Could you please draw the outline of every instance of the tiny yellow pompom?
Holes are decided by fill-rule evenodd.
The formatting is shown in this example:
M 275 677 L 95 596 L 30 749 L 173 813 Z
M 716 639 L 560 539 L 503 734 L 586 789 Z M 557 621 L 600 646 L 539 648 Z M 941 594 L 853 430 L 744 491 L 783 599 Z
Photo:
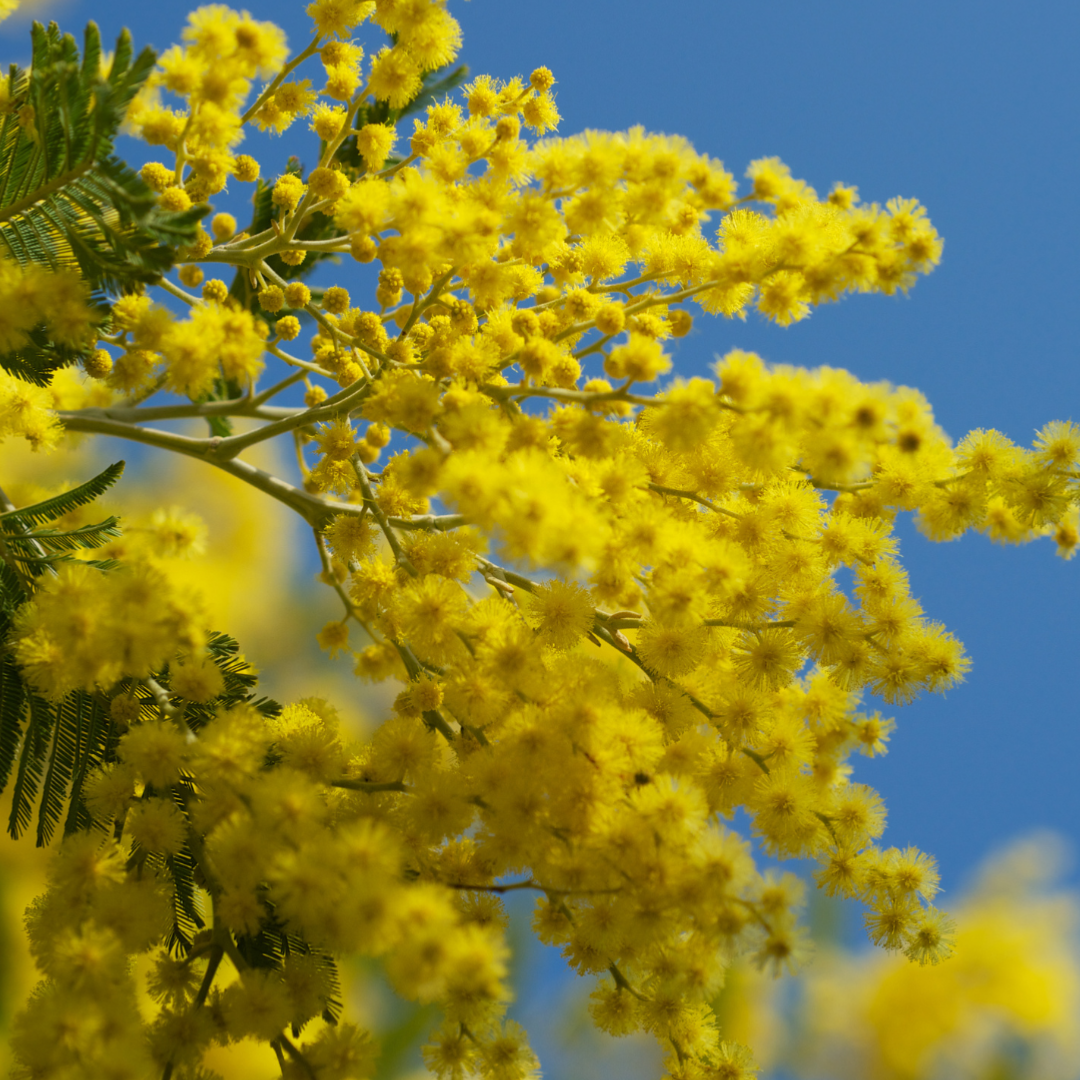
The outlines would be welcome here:
M 305 250 L 287 250 L 279 253 L 282 262 L 291 266 L 298 266 L 302 264 L 307 256 Z
M 306 392 L 304 398 L 305 405 L 309 408 L 313 408 L 319 405 L 327 399 L 327 392 L 322 386 L 314 385 L 309 388 Z M 279 328 L 281 320 L 279 320 Z
M 336 657 L 339 652 L 346 651 L 348 646 L 349 627 L 347 623 L 334 621 L 326 624 L 322 630 L 315 636 L 321 648 L 330 653 L 331 657 Z
M 220 279 L 211 279 L 202 286 L 202 296 L 205 301 L 210 302 L 224 303 L 229 294 L 229 289 L 225 282 Z
M 548 90 L 554 85 L 555 79 L 553 73 L 546 67 L 542 66 L 534 70 L 530 76 L 530 85 L 533 90 L 538 93 L 542 93 Z
M 634 381 L 651 381 L 670 369 L 670 358 L 663 352 L 659 342 L 641 334 L 632 333 L 628 344 L 614 347 L 604 366 L 607 374 L 616 379 L 630 379 Z
M 113 360 L 110 353 L 103 349 L 97 349 L 92 351 L 83 358 L 82 365 L 88 376 L 97 379 L 105 378 L 113 368 Z
M 596 325 L 602 334 L 609 336 L 620 333 L 625 325 L 625 312 L 622 304 L 610 303 L 601 307 L 596 315 Z
M 390 442 L 391 434 L 390 428 L 385 425 L 376 423 L 369 426 L 363 439 L 372 446 L 378 448 L 385 447 Z
M 561 118 L 554 101 L 550 94 L 538 94 L 526 100 L 522 107 L 522 116 L 526 125 L 534 131 L 539 134 L 556 129 Z
M 395 132 L 393 128 L 383 124 L 368 124 L 361 128 L 357 136 L 357 148 L 368 169 L 373 172 L 379 171 L 383 166 L 392 149 L 395 138 Z
M 272 197 L 273 203 L 283 208 L 286 212 L 290 212 L 296 208 L 305 191 L 305 186 L 297 175 L 290 173 L 286 173 L 279 178 L 275 184 Z
M 134 772 L 126 766 L 113 763 L 98 768 L 87 777 L 82 792 L 83 799 L 94 817 L 100 821 L 106 821 L 119 816 L 127 809 L 134 795 L 136 778 Z
M 186 739 L 179 729 L 169 721 L 147 721 L 131 729 L 121 740 L 117 750 L 118 756 L 133 767 L 144 781 L 159 789 L 167 788 L 178 779 L 187 748 Z
M 417 711 L 422 712 L 436 709 L 442 704 L 444 695 L 442 686 L 432 677 L 425 675 L 412 684 L 408 692 L 410 703 Z
M 120 730 L 125 731 L 140 718 L 142 704 L 133 694 L 121 693 L 113 697 L 109 704 L 109 717 L 117 725 Z
M 171 672 L 171 688 L 174 693 L 187 700 L 197 702 L 207 702 L 221 694 L 225 688 L 224 679 L 220 670 L 210 657 L 203 658 L 176 665 Z
M 326 69 L 327 82 L 322 92 L 329 97 L 344 102 L 349 101 L 355 93 L 359 85 L 359 72 L 347 66 L 339 65 Z
M 269 285 L 261 290 L 258 294 L 258 298 L 261 308 L 266 311 L 271 313 L 279 311 L 284 306 L 285 300 L 285 294 L 279 286 L 275 285 Z
M 295 281 L 290 283 L 285 287 L 284 294 L 284 299 L 290 308 L 296 309 L 305 307 L 310 303 L 311 297 L 310 289 L 303 282 Z
M 166 189 L 160 195 L 159 204 L 164 210 L 177 212 L 189 209 L 192 204 L 190 196 L 183 188 L 174 186 Z
M 373 446 L 365 441 L 362 441 L 356 445 L 356 453 L 360 460 L 365 465 L 370 465 L 376 462 L 380 455 L 379 448 Z
M 238 155 L 234 161 L 233 174 L 238 181 L 245 182 L 253 182 L 258 179 L 260 172 L 260 166 L 258 161 L 249 155 Z
M 339 286 L 331 286 L 324 291 L 322 305 L 327 312 L 338 315 L 343 314 L 348 310 L 350 302 L 349 292 L 344 288 Z
M 692 315 L 688 312 L 682 309 L 678 309 L 669 313 L 668 320 L 671 336 L 678 338 L 686 336 L 692 327 L 693 319 Z
M 312 193 L 317 197 L 323 199 L 338 200 L 349 187 L 349 179 L 342 171 L 323 167 L 319 167 L 312 171 L 309 177 L 309 186 Z
M 368 264 L 374 260 L 378 252 L 378 247 L 375 241 L 369 236 L 357 236 L 352 237 L 349 251 L 355 260 L 363 264 Z
M 160 193 L 173 184 L 175 175 L 173 170 L 158 162 L 149 162 L 140 169 L 140 176 L 147 185 L 154 191 Z
M 330 106 L 324 103 L 319 103 L 313 110 L 311 127 L 323 142 L 329 142 L 339 135 L 343 124 L 346 118 L 346 110 L 340 106 Z
M 511 141 L 517 139 L 520 133 L 520 122 L 517 116 L 504 116 L 499 119 L 496 124 L 496 138 L 502 141 Z
M 162 798 L 154 798 L 140 801 L 129 813 L 124 823 L 124 831 L 138 847 L 150 852 L 176 855 L 183 849 L 187 830 L 187 822 L 179 808 L 169 800 Z
M 213 241 L 201 226 L 197 230 L 192 244 L 180 248 L 180 257 L 188 259 L 198 260 L 205 257 L 213 247 Z
M 235 217 L 227 213 L 218 213 L 213 218 L 211 222 L 211 229 L 216 239 L 222 242 L 231 238 L 236 233 L 237 223 Z
M 182 284 L 188 287 L 196 287 L 202 283 L 204 276 L 202 269 L 196 265 L 190 264 L 185 264 L 179 268 L 178 275 Z
M 282 340 L 289 341 L 295 340 L 299 335 L 301 328 L 299 320 L 294 316 L 289 315 L 281 318 L 276 322 L 275 327 L 277 333 Z

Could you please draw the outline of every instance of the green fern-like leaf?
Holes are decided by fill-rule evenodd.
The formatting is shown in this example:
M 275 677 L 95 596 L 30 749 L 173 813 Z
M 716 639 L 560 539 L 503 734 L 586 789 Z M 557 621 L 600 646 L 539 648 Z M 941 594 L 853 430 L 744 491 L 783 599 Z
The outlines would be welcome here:
M 112 154 L 113 142 L 128 106 L 154 67 L 156 55 L 149 47 L 134 57 L 129 33 L 123 31 L 107 74 L 101 70 L 101 41 L 97 26 L 91 22 L 86 28 L 82 63 L 73 36 L 61 34 L 55 23 L 46 28 L 35 22 L 32 32 L 33 58 L 30 72 L 15 71 L 9 76 L 12 107 L 0 126 L 0 238 L 15 258 L 56 266 L 78 264 L 89 283 L 117 287 L 154 280 L 172 264 L 174 246 L 190 240 L 205 208 L 179 212 L 161 211 L 148 185 Z
M 20 747 L 23 730 L 23 721 L 27 692 L 25 684 L 13 660 L 7 655 L 0 653 L 0 792 L 5 788 Z M 7 631 L 6 621 L 0 620 L 0 636 Z
M 37 826 L 37 843 L 39 847 L 48 844 L 64 809 L 72 776 L 82 747 L 85 755 L 86 730 L 89 725 L 89 715 L 94 706 L 85 694 L 72 694 L 56 707 L 57 721 L 41 790 Z
M 53 341 L 46 326 L 42 325 L 28 330 L 28 340 L 14 352 L 0 355 L 0 365 L 11 374 L 39 386 L 48 385 L 55 371 L 78 362 L 87 352 L 86 348 L 75 348 L 70 345 Z M 104 302 L 103 293 L 97 289 L 90 299 L 90 305 L 96 312 L 96 324 L 107 333 L 110 324 L 110 309 Z
M 121 535 L 117 519 L 112 516 L 101 523 L 83 526 L 69 530 L 34 530 L 19 534 L 5 534 L 5 541 L 15 553 L 16 558 L 21 557 L 18 552 L 24 552 L 32 556 L 38 548 L 52 554 L 100 547 Z
M 23 735 L 12 795 L 12 804 L 7 831 L 16 840 L 31 823 L 33 810 L 46 764 L 56 718 L 52 705 L 36 695 L 30 694 L 28 723 Z
M 102 522 L 70 529 L 50 529 L 28 530 L 20 534 L 7 534 L 5 538 L 7 542 L 23 549 L 36 547 L 40 547 L 48 551 L 64 552 L 84 548 L 88 549 L 99 547 L 121 535 L 117 518 L 111 517 Z
M 76 751 L 70 799 L 64 825 L 64 835 L 67 836 L 80 829 L 87 828 L 92 824 L 92 818 L 82 798 L 83 783 L 90 770 L 107 760 L 115 759 L 115 748 L 119 733 L 113 724 L 100 699 L 83 694 L 80 706 L 82 712 L 76 735 Z
M 17 607 L 26 599 L 26 593 L 23 582 L 16 571 L 14 560 L 6 560 L 0 563 L 0 641 L 2 641 L 7 629 L 9 621 Z
M 174 883 L 174 905 L 173 924 L 167 947 L 170 952 L 186 954 L 190 951 L 195 933 L 206 925 L 198 909 L 196 898 L 195 864 L 190 852 L 186 849 L 176 855 L 165 857 L 165 865 Z
M 90 480 L 70 490 L 31 505 L 0 513 L 0 530 L 9 536 L 24 535 L 26 531 L 55 520 L 93 501 L 110 488 L 122 475 L 125 465 L 124 460 L 109 466 Z
M 273 904 L 265 894 L 265 889 L 261 898 L 265 913 L 258 931 L 253 934 L 239 934 L 236 938 L 237 949 L 250 966 L 258 968 L 280 969 L 291 955 L 313 955 L 326 977 L 326 993 L 322 1018 L 330 1024 L 337 1024 L 343 1008 L 339 970 L 334 958 L 313 948 L 304 938 L 287 931 L 277 915 Z M 304 1025 L 294 1025 L 293 1030 L 294 1037 L 298 1037 Z

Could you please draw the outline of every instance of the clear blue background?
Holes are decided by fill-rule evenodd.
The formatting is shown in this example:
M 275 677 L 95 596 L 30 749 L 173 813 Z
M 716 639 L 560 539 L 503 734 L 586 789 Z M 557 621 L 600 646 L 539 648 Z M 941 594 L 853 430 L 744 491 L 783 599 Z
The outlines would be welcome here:
M 864 200 L 918 196 L 946 241 L 943 264 L 905 298 L 859 297 L 816 311 L 809 320 L 785 330 L 750 318 L 745 324 L 702 318 L 677 350 L 680 373 L 703 373 L 713 357 L 735 346 L 756 349 L 771 361 L 846 367 L 861 377 L 915 385 L 928 394 L 940 423 L 956 439 L 973 427 L 996 427 L 1024 444 L 1048 419 L 1080 419 L 1077 317 L 1080 305 L 1079 5 L 1074 2 L 796 2 L 721 3 L 703 0 L 648 4 L 610 0 L 473 0 L 450 4 L 465 30 L 464 59 L 474 71 L 508 77 L 546 63 L 556 74 L 562 133 L 633 126 L 684 135 L 740 176 L 751 159 L 777 154 L 823 194 L 838 180 L 858 185 Z M 918 845 L 940 857 L 947 900 L 984 855 L 1007 839 L 1042 826 L 1080 840 L 1079 732 L 1075 684 L 1079 561 L 1062 562 L 1049 541 L 1004 550 L 977 536 L 933 546 L 903 523 L 903 554 L 923 607 L 964 641 L 975 663 L 967 682 L 951 693 L 903 708 L 888 758 L 859 764 L 857 777 L 881 790 L 891 810 L 887 842 Z M 189 5 L 178 1 L 70 0 L 40 9 L 77 33 L 87 18 L 97 18 L 107 39 L 127 24 L 137 41 L 163 48 L 177 40 Z M 310 33 L 302 0 L 252 0 L 253 15 L 277 21 L 299 47 Z M 0 28 L 5 58 L 26 61 L 25 20 L 14 18 Z

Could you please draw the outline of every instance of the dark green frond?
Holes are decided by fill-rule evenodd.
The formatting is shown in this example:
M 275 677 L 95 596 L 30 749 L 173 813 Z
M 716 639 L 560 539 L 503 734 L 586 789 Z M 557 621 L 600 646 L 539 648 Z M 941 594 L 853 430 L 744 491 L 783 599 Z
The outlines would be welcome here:
M 122 565 L 118 560 L 110 559 L 99 560 L 93 559 L 81 560 L 86 564 L 104 572 L 108 572 L 117 569 Z
M 116 729 L 107 712 L 107 702 L 82 691 L 75 691 L 56 704 L 44 700 L 27 688 L 15 664 L 6 656 L 0 658 L 0 792 L 4 789 L 15 765 L 15 777 L 8 831 L 16 839 L 29 825 L 37 804 L 37 846 L 49 843 L 62 816 L 64 836 L 93 823 L 81 795 L 85 778 L 92 769 L 115 758 Z
M 123 473 L 125 462 L 121 461 L 109 466 L 90 480 L 72 489 L 35 504 L 0 514 L 0 530 L 9 535 L 21 535 L 28 529 L 55 520 L 92 501 L 109 489 Z
M 336 1024 L 339 1020 L 343 1009 L 342 990 L 339 970 L 335 959 L 331 956 L 319 953 L 318 957 L 319 963 L 327 975 L 328 995 L 325 999 L 325 1007 L 321 1016 L 327 1023 Z
M 80 693 L 81 705 L 86 722 L 79 725 L 76 735 L 76 758 L 68 811 L 64 825 L 64 837 L 91 825 L 92 818 L 82 798 L 82 787 L 88 772 L 106 759 L 111 743 L 115 742 L 115 729 L 100 700 L 94 697 Z
M 27 693 L 25 684 L 13 660 L 6 654 L 0 652 L 0 792 L 5 788 L 20 745 Z M 6 625 L 0 624 L 0 631 L 6 631 Z
M 57 716 L 48 763 L 41 789 L 37 828 L 37 846 L 47 845 L 63 812 L 71 779 L 77 763 L 80 745 L 85 746 L 87 730 L 90 722 L 90 703 L 85 694 L 72 694 L 56 707 Z
M 85 280 L 96 286 L 118 291 L 139 283 L 156 282 L 175 262 L 175 248 L 192 240 L 197 224 L 209 208 L 200 205 L 180 212 L 161 211 L 152 192 L 135 172 L 117 158 L 111 156 L 85 163 L 36 189 L 9 207 L 0 205 L 0 247 L 22 264 L 39 263 L 56 270 L 77 266 Z
M 221 695 L 209 702 L 203 703 L 188 703 L 185 710 L 185 721 L 196 733 L 214 718 L 217 709 L 233 707 L 242 702 L 250 704 L 266 717 L 273 717 L 280 713 L 281 707 L 277 702 L 266 698 L 255 698 L 252 691 L 257 687 L 258 676 L 251 672 L 249 664 L 240 654 L 237 642 L 226 634 L 216 633 L 211 635 L 207 645 L 207 651 L 224 678 L 225 688 Z M 171 685 L 166 674 L 162 673 L 160 680 L 165 686 Z
M 5 636 L 8 623 L 15 610 L 26 598 L 26 592 L 23 583 L 13 567 L 5 561 L 0 563 L 0 641 Z
M 195 934 L 206 925 L 199 912 L 196 901 L 196 885 L 194 860 L 186 847 L 180 854 L 166 857 L 165 863 L 174 884 L 174 901 L 173 924 L 167 946 L 171 953 L 179 952 L 186 955 L 190 950 Z
M 82 359 L 89 348 L 78 348 L 52 341 L 46 326 L 41 325 L 28 330 L 28 340 L 15 351 L 0 355 L 0 368 L 24 380 L 40 386 L 48 385 L 55 371 L 73 364 Z M 91 306 L 96 310 L 96 322 L 101 330 L 108 332 L 110 308 L 102 301 L 102 294 L 98 293 L 91 300 Z
M 33 555 L 35 547 L 39 547 L 50 553 L 97 548 L 120 536 L 121 532 L 116 518 L 111 517 L 100 523 L 69 530 L 34 530 L 20 534 L 5 534 L 5 541 L 18 558 L 21 550 Z
M 29 719 L 22 740 L 12 798 L 12 805 L 7 831 L 16 840 L 31 823 L 34 802 L 40 786 L 56 718 L 53 706 L 36 695 L 29 694 Z
M 38 805 L 37 838 L 39 846 L 49 843 L 62 816 L 64 836 L 93 823 L 81 795 L 86 777 L 93 769 L 116 761 L 116 746 L 121 733 L 108 714 L 108 697 L 76 690 L 54 705 L 28 689 L 11 657 L 0 651 L 0 793 L 14 772 L 15 778 L 9 832 L 16 837 L 28 828 Z M 208 652 L 224 677 L 225 689 L 218 697 L 207 703 L 184 703 L 184 722 L 196 732 L 209 723 L 220 709 L 247 703 L 269 718 L 280 713 L 280 706 L 272 700 L 253 696 L 258 682 L 233 639 L 217 632 L 209 637 Z M 171 868 L 176 883 L 178 908 L 171 947 L 182 948 L 201 923 L 195 903 L 191 866 L 180 857 Z M 156 706 L 147 692 L 131 679 L 124 679 L 108 693 L 132 693 L 143 699 L 142 720 L 156 715 Z M 169 668 L 154 674 L 162 686 L 169 687 Z M 0 615 L 0 636 L 5 632 L 9 618 Z M 178 878 L 186 873 L 190 879 L 187 886 Z
M 286 954 L 286 935 L 277 925 L 267 920 L 256 934 L 237 934 L 236 943 L 241 956 L 251 967 L 280 969 Z

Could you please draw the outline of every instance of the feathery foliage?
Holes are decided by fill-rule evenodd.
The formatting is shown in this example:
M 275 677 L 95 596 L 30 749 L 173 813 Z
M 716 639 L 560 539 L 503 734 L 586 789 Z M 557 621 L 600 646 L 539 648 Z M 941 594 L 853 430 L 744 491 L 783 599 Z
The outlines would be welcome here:
M 0 530 L 15 535 L 15 530 L 42 525 L 55 520 L 97 499 L 119 479 L 124 470 L 125 462 L 121 461 L 109 466 L 93 478 L 76 487 L 31 505 L 0 513 Z
M 87 281 L 96 287 L 123 289 L 141 282 L 153 282 L 174 263 L 175 247 L 190 240 L 205 208 L 174 212 L 159 209 L 151 189 L 124 163 L 113 155 L 113 143 L 127 106 L 151 72 L 157 55 L 149 47 L 134 57 L 129 33 L 121 33 L 109 71 L 103 74 L 100 33 L 94 22 L 87 25 L 81 62 L 73 36 L 61 33 L 54 22 L 47 28 L 35 23 L 33 30 L 33 57 L 30 72 L 13 67 L 7 79 L 7 110 L 0 123 L 0 240 L 15 259 L 58 267 L 77 265 Z

